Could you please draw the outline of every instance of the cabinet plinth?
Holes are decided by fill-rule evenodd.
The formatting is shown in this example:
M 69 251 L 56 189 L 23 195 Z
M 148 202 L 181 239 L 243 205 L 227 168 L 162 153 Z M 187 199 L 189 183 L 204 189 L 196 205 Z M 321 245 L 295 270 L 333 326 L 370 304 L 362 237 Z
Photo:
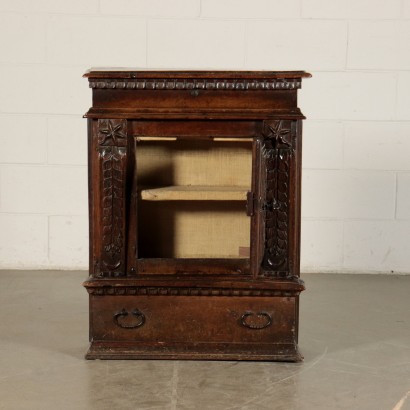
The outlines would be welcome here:
M 90 297 L 90 347 L 86 359 L 183 359 L 301 361 L 302 357 L 298 349 L 298 324 L 299 296 L 305 285 L 300 278 L 300 222 L 302 123 L 304 118 L 297 106 L 297 93 L 303 79 L 311 76 L 305 72 L 241 71 L 140 71 L 129 69 L 92 69 L 86 73 L 93 96 L 93 105 L 85 116 L 88 120 L 88 141 L 90 256 L 89 277 L 84 283 Z

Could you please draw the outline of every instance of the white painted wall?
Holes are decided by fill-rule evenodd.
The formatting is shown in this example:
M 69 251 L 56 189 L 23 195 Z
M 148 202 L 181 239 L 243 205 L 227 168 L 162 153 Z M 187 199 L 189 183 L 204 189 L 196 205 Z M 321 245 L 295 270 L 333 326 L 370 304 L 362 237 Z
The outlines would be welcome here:
M 91 92 L 81 75 L 90 66 L 134 66 L 152 68 L 279 69 L 302 69 L 312 72 L 314 77 L 304 82 L 300 97 L 300 106 L 309 119 L 305 122 L 304 149 L 302 270 L 307 271 L 352 272 L 410 272 L 410 0 L 36 0 L 0 0 L 0 268 L 87 268 L 87 228 L 86 125 L 81 116 L 90 106 Z

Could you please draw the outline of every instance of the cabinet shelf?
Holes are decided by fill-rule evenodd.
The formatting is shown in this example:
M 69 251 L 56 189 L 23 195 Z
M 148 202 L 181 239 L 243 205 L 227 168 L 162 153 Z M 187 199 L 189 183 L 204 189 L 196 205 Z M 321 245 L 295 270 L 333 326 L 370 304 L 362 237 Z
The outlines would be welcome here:
M 167 186 L 165 187 L 155 187 L 142 189 L 140 193 L 140 197 L 142 200 L 155 201 L 163 201 L 178 200 L 187 201 L 194 200 L 201 201 L 199 200 L 214 201 L 222 200 L 229 201 L 245 201 L 247 193 L 250 189 L 249 187 L 241 186 Z

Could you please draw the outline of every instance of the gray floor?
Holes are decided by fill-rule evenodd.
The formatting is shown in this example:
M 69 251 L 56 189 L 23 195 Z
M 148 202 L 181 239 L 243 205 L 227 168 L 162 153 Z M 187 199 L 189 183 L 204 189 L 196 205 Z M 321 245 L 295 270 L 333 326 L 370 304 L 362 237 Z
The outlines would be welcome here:
M 308 290 L 302 295 L 300 345 L 306 359 L 302 364 L 227 362 L 138 361 L 84 361 L 83 356 L 87 348 L 87 294 L 80 285 L 86 274 L 82 272 L 41 272 L 2 271 L 0 277 L 0 409 L 10 410 L 39 409 L 121 409 L 284 409 L 335 409 L 404 410 L 410 408 L 410 277 L 351 275 L 304 275 Z

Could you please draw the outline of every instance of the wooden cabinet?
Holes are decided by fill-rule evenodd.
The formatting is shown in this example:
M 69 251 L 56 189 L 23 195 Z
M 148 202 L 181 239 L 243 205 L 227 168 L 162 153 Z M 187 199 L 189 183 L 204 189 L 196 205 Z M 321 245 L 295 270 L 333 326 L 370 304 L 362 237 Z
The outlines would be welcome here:
M 304 117 L 297 106 L 297 95 L 302 79 L 311 76 L 304 72 L 147 71 L 103 69 L 86 72 L 93 95 L 93 104 L 88 113 L 90 252 L 90 276 L 84 284 L 90 297 L 90 348 L 87 359 L 142 359 L 146 358 L 299 361 L 302 357 L 298 350 L 298 300 L 304 285 L 300 277 L 301 121 Z

